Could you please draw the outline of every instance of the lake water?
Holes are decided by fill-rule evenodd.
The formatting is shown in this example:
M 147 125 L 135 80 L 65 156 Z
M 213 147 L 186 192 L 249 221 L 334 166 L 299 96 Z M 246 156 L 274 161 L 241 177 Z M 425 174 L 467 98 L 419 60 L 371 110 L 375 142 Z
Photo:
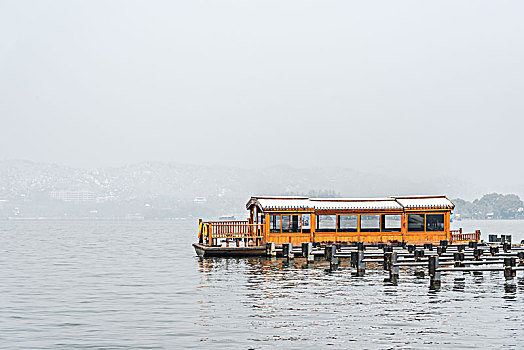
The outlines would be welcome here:
M 98 222 L 0 221 L 0 348 L 53 349 L 199 348 L 222 349 L 299 349 L 325 347 L 334 349 L 387 348 L 524 348 L 524 278 L 519 271 L 517 279 L 506 282 L 501 273 L 465 274 L 444 274 L 440 291 L 430 291 L 427 279 L 416 277 L 410 269 L 402 272 L 397 286 L 384 282 L 385 274 L 380 268 L 369 269 L 364 277 L 352 277 L 344 264 L 335 272 L 327 271 L 325 263 L 319 262 L 312 268 L 305 268 L 302 258 L 289 265 L 280 260 L 252 259 L 197 259 L 190 244 L 195 240 L 196 222 L 180 221 L 132 221 Z M 514 241 L 524 239 L 524 221 L 461 221 L 452 224 L 467 230 L 482 229 L 484 239 L 489 232 L 514 234 Z

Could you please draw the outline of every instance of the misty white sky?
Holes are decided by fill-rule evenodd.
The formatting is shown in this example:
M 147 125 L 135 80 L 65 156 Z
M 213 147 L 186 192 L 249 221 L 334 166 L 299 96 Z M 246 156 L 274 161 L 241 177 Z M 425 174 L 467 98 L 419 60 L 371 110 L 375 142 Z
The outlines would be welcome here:
M 333 165 L 418 178 L 427 175 L 447 175 L 481 183 L 524 184 L 524 169 L 522 140 L 524 123 L 524 1 L 186 1 L 0 1 L 0 159 L 24 159 L 87 167 L 110 166 L 148 160 L 258 167 L 282 164 L 304 167 Z

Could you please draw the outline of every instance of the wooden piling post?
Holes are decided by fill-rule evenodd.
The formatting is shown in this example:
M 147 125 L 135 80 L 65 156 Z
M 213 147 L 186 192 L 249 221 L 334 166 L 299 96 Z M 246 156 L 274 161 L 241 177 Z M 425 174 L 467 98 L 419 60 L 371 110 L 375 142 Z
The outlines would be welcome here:
M 293 248 L 292 243 L 285 243 L 282 245 L 283 253 L 283 257 L 284 257 L 288 260 L 294 259 L 294 255 L 292 251 Z
M 395 282 L 398 280 L 399 276 L 399 266 L 395 265 L 397 264 L 398 257 L 396 252 L 392 252 L 390 257 L 389 270 L 389 278 L 391 282 Z
M 512 257 L 507 257 L 509 258 L 504 258 L 504 276 L 506 280 L 508 280 L 514 278 L 516 275 L 516 271 L 512 268 L 516 266 L 516 258 Z
M 503 243 L 503 249 L 505 253 L 508 253 L 511 249 L 511 243 Z
M 337 247 L 336 245 L 332 245 L 330 248 L 330 254 L 331 258 L 330 263 L 330 270 L 335 270 L 338 268 L 339 262 L 338 257 L 335 256 L 337 252 Z
M 422 257 L 424 257 L 424 250 L 420 249 L 416 249 L 418 250 L 415 250 L 414 255 L 415 261 L 421 261 Z
M 478 261 L 481 260 L 481 256 L 483 255 L 483 250 L 476 248 L 474 248 L 473 252 L 474 260 Z
M 386 252 L 386 250 L 384 250 L 383 257 L 383 270 L 385 270 L 385 271 L 389 270 L 389 265 L 390 257 L 391 253 L 390 252 Z
M 416 262 L 420 262 L 424 256 L 425 255 L 425 251 L 422 249 L 416 249 L 414 253 L 414 257 Z M 419 268 L 417 268 L 414 273 L 416 277 L 417 276 L 420 277 L 424 277 L 424 270 Z
M 430 281 L 430 287 L 435 288 L 435 287 L 439 287 L 441 283 L 441 279 L 440 277 L 441 273 L 437 270 L 439 267 L 439 257 L 437 256 L 430 256 L 429 259 L 428 266 Z
M 493 256 L 497 255 L 499 252 L 499 247 L 497 246 L 490 246 L 490 254 Z
M 524 251 L 521 251 L 517 253 L 517 255 L 519 262 L 519 266 L 524 266 Z
M 463 267 L 463 263 L 462 263 L 464 260 L 464 253 L 462 252 L 455 252 L 454 255 L 454 266 L 457 267 Z
M 357 274 L 355 274 L 359 277 L 361 277 L 365 275 L 365 271 L 366 263 L 362 260 L 364 260 L 364 252 L 361 250 L 360 249 L 357 253 L 358 258 L 357 265 Z
M 358 264 L 358 252 L 354 251 L 350 253 L 350 266 L 356 268 Z
M 331 247 L 329 246 L 325 246 L 324 249 L 324 257 L 326 261 L 331 261 Z
M 268 242 L 270 243 L 266 243 L 266 256 L 269 257 L 276 257 L 276 253 L 275 244 L 274 242 Z
M 314 256 L 312 253 L 313 246 L 312 243 L 302 243 L 302 255 L 305 259 L 306 258 L 307 263 L 315 261 L 314 260 Z

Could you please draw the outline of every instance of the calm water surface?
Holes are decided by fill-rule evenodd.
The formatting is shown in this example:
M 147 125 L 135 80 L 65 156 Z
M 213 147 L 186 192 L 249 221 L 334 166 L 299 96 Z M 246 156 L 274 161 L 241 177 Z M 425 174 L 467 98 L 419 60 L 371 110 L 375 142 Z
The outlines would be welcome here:
M 7 349 L 27 348 L 42 349 L 102 348 L 109 349 L 141 348 L 288 349 L 327 347 L 335 349 L 348 348 L 524 348 L 524 279 L 520 272 L 517 278 L 507 283 L 499 272 L 475 275 L 458 273 L 443 275 L 443 287 L 438 291 L 429 290 L 427 279 L 414 277 L 413 270 L 402 270 L 400 281 L 396 287 L 384 281 L 385 275 L 379 268 L 373 269 L 363 278 L 352 277 L 344 264 L 337 272 L 327 272 L 325 263 L 318 263 L 312 268 L 304 268 L 302 258 L 287 266 L 282 260 L 250 259 L 197 259 L 190 244 L 194 240 L 196 224 L 190 221 L 142 222 L 96 222 L 2 221 L 0 225 L 0 347 Z M 514 234 L 514 241 L 524 239 L 524 221 L 461 221 L 453 224 L 468 229 L 480 228 L 484 234 L 496 232 Z

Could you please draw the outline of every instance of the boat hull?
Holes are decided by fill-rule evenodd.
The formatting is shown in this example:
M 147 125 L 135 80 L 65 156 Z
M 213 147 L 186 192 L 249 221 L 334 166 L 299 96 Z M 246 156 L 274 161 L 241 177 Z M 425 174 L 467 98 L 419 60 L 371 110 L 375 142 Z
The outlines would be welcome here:
M 197 243 L 194 243 L 193 246 L 197 255 L 200 257 L 237 257 L 260 256 L 265 256 L 265 247 L 261 246 L 249 247 L 226 247 L 208 246 Z

